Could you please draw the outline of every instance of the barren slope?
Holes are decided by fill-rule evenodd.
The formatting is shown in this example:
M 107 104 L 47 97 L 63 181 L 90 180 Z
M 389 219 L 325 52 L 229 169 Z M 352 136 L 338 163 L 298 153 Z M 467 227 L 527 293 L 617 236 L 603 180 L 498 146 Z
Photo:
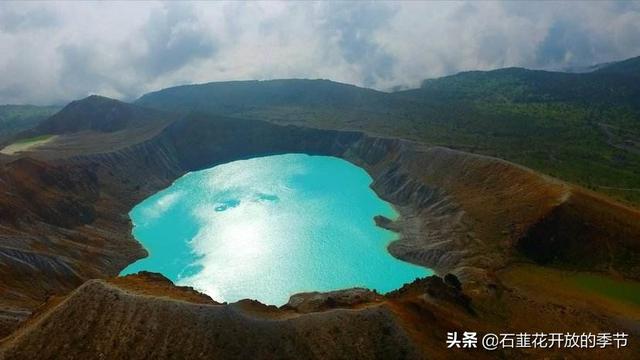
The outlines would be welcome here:
M 397 207 L 402 216 L 398 222 L 384 224 L 400 232 L 400 239 L 390 245 L 390 252 L 399 258 L 432 268 L 439 274 L 454 273 L 463 281 L 463 289 L 471 298 L 471 311 L 444 285 L 410 287 L 400 298 L 368 299 L 359 311 L 328 311 L 297 317 L 295 308 L 279 315 L 294 316 L 289 320 L 240 315 L 234 308 L 257 310 L 249 302 L 230 307 L 185 304 L 199 297 L 193 294 L 177 303 L 153 291 L 153 279 L 106 283 L 92 280 L 63 300 L 58 297 L 2 344 L 3 351 L 12 356 L 67 354 L 80 357 L 109 350 L 117 358 L 130 353 L 136 357 L 213 354 L 269 356 L 271 350 L 279 354 L 322 357 L 318 349 L 323 342 L 327 357 L 341 357 L 362 340 L 362 356 L 413 355 L 416 347 L 426 353 L 441 354 L 447 329 L 581 331 L 626 331 L 638 336 L 640 320 L 636 305 L 625 306 L 624 300 L 612 299 L 619 311 L 611 311 L 578 289 L 567 295 L 541 285 L 524 285 L 514 280 L 514 271 L 524 264 L 537 269 L 596 272 L 598 276 L 624 278 L 637 285 L 640 274 L 640 213 L 601 196 L 499 159 L 392 138 L 381 138 L 357 132 L 325 130 L 206 115 L 191 114 L 179 119 L 108 132 L 86 129 L 61 135 L 47 146 L 15 157 L 3 157 L 0 175 L 5 192 L 0 197 L 0 272 L 0 304 L 4 321 L 1 330 L 5 335 L 50 295 L 65 295 L 87 280 L 115 276 L 125 266 L 146 253 L 130 235 L 129 209 L 143 198 L 163 188 L 185 172 L 261 155 L 297 152 L 341 157 L 363 167 L 372 175 L 374 191 Z M 636 345 L 627 351 L 607 353 L 610 357 L 633 358 L 638 352 Z M 232 338 L 243 342 L 241 346 L 230 343 Z M 331 333 L 337 327 L 346 334 Z M 228 343 L 211 341 L 225 338 Z

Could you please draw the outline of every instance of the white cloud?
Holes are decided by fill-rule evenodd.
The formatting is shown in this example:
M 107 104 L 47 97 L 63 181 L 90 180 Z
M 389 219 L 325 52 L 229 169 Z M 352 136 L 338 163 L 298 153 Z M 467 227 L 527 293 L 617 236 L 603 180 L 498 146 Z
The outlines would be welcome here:
M 463 70 L 518 66 L 556 69 L 579 65 L 588 65 L 640 55 L 640 2 L 344 2 L 337 3 L 313 2 L 227 2 L 179 3 L 139 2 L 130 3 L 86 2 L 2 2 L 0 10 L 0 103 L 59 103 L 97 93 L 123 99 L 132 99 L 145 92 L 178 84 L 239 79 L 302 78 L 324 78 L 383 89 L 399 86 L 417 86 L 422 79 L 454 73 Z

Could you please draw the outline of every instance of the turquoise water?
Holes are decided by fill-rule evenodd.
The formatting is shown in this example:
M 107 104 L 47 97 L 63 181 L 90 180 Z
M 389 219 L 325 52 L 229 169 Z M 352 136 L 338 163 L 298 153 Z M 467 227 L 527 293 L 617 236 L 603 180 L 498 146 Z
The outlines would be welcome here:
M 149 252 L 149 257 L 139 260 L 123 270 L 122 275 L 144 270 L 162 273 L 178 284 L 192 286 L 219 301 L 231 302 L 246 298 L 256 299 L 266 304 L 283 305 L 293 293 L 309 291 L 327 291 L 359 286 L 386 292 L 414 279 L 430 274 L 429 270 L 396 259 L 387 252 L 386 247 L 397 235 L 374 225 L 373 216 L 381 214 L 394 219 L 397 215 L 390 205 L 380 199 L 369 187 L 372 180 L 364 170 L 339 158 L 296 154 L 288 154 L 237 161 L 186 174 L 169 187 L 138 204 L 129 214 L 134 224 L 133 234 Z

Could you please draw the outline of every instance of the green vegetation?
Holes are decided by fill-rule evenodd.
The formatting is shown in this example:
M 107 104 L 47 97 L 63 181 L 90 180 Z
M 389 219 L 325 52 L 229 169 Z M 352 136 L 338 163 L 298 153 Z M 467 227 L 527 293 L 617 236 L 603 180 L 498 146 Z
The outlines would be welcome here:
M 46 134 L 63 134 L 81 131 L 114 132 L 133 127 L 137 127 L 152 123 L 160 123 L 166 121 L 171 116 L 151 109 L 147 109 L 114 99 L 95 95 L 91 95 L 87 98 L 69 103 L 61 111 L 41 122 L 36 126 L 28 131 L 21 133 L 22 137 L 34 136 Z
M 640 134 L 640 72 L 627 73 L 605 72 L 606 67 L 597 72 L 588 74 L 572 74 L 514 69 L 505 69 L 488 72 L 472 72 L 424 82 L 422 89 L 407 91 L 402 94 L 442 108 L 460 109 L 439 122 L 447 124 L 443 133 L 432 133 L 426 125 L 418 137 L 441 145 L 466 148 L 478 152 L 503 158 L 632 203 L 640 204 L 640 138 L 634 134 Z M 611 134 L 611 129 L 617 129 L 617 134 Z M 640 63 L 639 57 L 634 62 Z
M 615 280 L 605 276 L 593 274 L 580 273 L 572 276 L 573 281 L 581 288 L 588 290 L 613 299 L 630 303 L 634 305 L 640 305 L 640 283 L 620 280 Z
M 53 136 L 54 135 L 40 135 L 38 136 L 30 137 L 28 138 L 20 139 L 14 142 L 14 144 L 24 144 L 38 142 L 47 140 Z
M 15 105 L 0 105 L 0 143 L 6 142 L 11 138 L 17 134 L 28 129 L 32 128 L 59 110 L 59 107 L 51 106 L 16 105 Z
M 476 71 L 425 81 L 419 89 L 388 93 L 322 80 L 287 80 L 214 83 L 172 88 L 145 95 L 136 102 L 145 106 L 179 112 L 197 111 L 243 118 L 261 119 L 283 123 L 299 123 L 320 127 L 360 130 L 390 136 L 396 136 L 503 158 L 640 206 L 640 57 L 604 66 L 593 72 L 584 74 L 563 73 L 510 68 L 484 72 Z

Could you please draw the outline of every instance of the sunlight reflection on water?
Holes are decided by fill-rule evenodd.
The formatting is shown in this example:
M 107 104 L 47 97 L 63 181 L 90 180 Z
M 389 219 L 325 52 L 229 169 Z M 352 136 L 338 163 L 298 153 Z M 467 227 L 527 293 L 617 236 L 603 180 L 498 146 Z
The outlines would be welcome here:
M 135 226 L 133 233 L 151 255 L 128 266 L 121 274 L 133 273 L 142 270 L 160 272 L 180 285 L 192 286 L 220 301 L 236 301 L 243 298 L 253 298 L 269 304 L 285 304 L 291 294 L 306 291 L 326 291 L 357 286 L 373 288 L 383 292 L 391 290 L 415 278 L 429 274 L 429 270 L 394 259 L 386 250 L 386 246 L 396 235 L 375 226 L 373 216 L 380 214 L 390 217 L 396 216 L 391 206 L 378 198 L 369 187 L 371 180 L 365 171 L 341 159 L 326 157 L 289 154 L 238 161 L 188 174 L 177 180 L 173 185 L 138 204 L 130 213 Z

